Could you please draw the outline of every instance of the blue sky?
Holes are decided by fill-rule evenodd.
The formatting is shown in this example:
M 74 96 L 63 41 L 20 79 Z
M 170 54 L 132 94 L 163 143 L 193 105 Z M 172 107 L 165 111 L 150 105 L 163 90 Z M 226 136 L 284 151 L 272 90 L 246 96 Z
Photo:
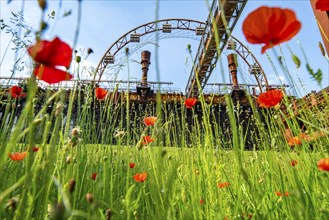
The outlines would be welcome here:
M 273 50 L 268 50 L 266 54 L 260 54 L 261 46 L 248 44 L 242 32 L 242 23 L 245 17 L 252 11 L 263 5 L 273 6 L 293 9 L 302 24 L 302 29 L 290 42 L 281 44 L 283 56 L 286 60 L 289 71 L 299 85 L 299 81 L 303 82 L 304 88 L 299 87 L 299 97 L 313 90 L 319 91 L 320 88 L 307 72 L 305 67 L 306 63 L 299 45 L 306 51 L 308 62 L 315 71 L 321 69 L 324 76 L 322 87 L 328 86 L 329 62 L 322 56 L 317 43 L 322 40 L 310 4 L 309 0 L 261 1 L 249 0 L 233 32 L 236 37 L 249 48 L 261 64 L 271 84 L 280 84 L 274 72 L 277 71 L 285 84 L 284 75 L 277 61 Z M 154 21 L 156 16 L 156 2 L 151 0 L 145 1 L 107 0 L 109 1 L 85 0 L 82 3 L 82 16 L 78 42 L 76 49 L 83 55 L 86 48 L 92 48 L 94 52 L 82 64 L 96 67 L 109 46 L 124 34 L 134 28 L 145 23 Z M 172 86 L 184 92 L 185 88 L 193 63 L 187 51 L 187 45 L 191 44 L 193 60 L 199 44 L 198 41 L 190 39 L 179 39 L 172 38 L 159 41 L 158 50 L 160 77 L 160 81 L 173 82 Z M 64 41 L 72 45 L 77 23 L 77 1 L 62 1 L 61 8 L 58 0 L 50 0 L 46 14 L 56 11 L 55 19 L 49 19 L 49 27 L 45 33 L 44 38 L 50 40 L 55 36 L 59 36 Z M 159 6 L 159 19 L 174 18 L 186 18 L 205 22 L 208 14 L 208 7 L 205 0 L 160 0 Z M 149 81 L 156 81 L 155 56 L 155 45 L 151 44 L 142 48 L 130 57 L 130 79 L 139 81 L 141 77 L 141 66 L 132 60 L 140 61 L 140 51 L 149 50 L 153 53 L 149 73 Z M 36 0 L 25 0 L 24 15 L 27 24 L 37 31 L 40 21 L 41 13 Z M 14 53 L 7 52 L 4 57 L 5 49 L 10 41 L 10 36 L 3 31 L 1 33 L 0 58 L 4 60 L 1 65 L 1 76 L 7 75 L 14 63 Z M 7 23 L 12 11 L 17 12 L 22 6 L 22 1 L 14 0 L 9 4 L 4 0 L 0 0 L 0 17 Z M 225 53 L 221 57 L 222 66 L 215 69 L 208 82 L 222 82 L 222 73 L 228 81 L 228 71 Z M 128 79 L 128 72 L 127 67 L 123 67 L 121 72 L 117 75 L 109 73 L 102 79 Z M 291 59 L 291 55 L 288 50 L 288 45 L 301 60 L 301 67 L 297 69 Z M 65 17 L 60 16 L 72 9 L 72 15 Z M 26 75 L 26 72 L 17 72 L 15 76 Z M 275 52 L 280 55 L 281 51 L 277 45 Z M 241 71 L 244 70 L 244 63 L 240 63 Z M 20 51 L 18 56 L 23 56 L 26 52 Z M 273 60 L 276 70 L 272 66 L 270 59 Z M 29 58 L 25 54 L 24 58 Z

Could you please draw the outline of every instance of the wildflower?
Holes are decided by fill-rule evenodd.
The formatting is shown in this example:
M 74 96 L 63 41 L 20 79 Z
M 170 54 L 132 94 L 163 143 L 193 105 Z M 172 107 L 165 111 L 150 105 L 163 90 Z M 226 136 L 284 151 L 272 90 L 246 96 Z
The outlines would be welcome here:
M 262 48 L 261 53 L 263 53 L 268 49 L 274 46 L 284 42 L 288 41 L 292 38 L 298 33 L 301 28 L 301 24 L 296 18 L 295 14 L 292 10 L 288 9 L 284 9 L 275 7 L 270 7 L 262 6 L 257 9 L 249 14 L 244 21 L 242 26 L 243 32 L 248 42 L 254 44 L 265 44 Z
M 154 141 L 155 139 L 150 136 L 147 135 L 143 137 L 144 140 L 143 145 L 149 144 L 150 143 Z
M 129 167 L 132 168 L 136 167 L 135 166 L 135 163 L 129 163 Z
M 318 10 L 325 11 L 329 11 L 329 1 L 327 0 L 317 0 L 315 4 L 315 8 Z
M 148 172 L 141 172 L 143 173 L 138 173 L 133 176 L 135 177 L 133 177 L 136 182 L 144 182 L 146 179 L 148 174 L 146 173 Z
M 189 98 L 187 99 L 186 99 L 184 103 L 186 107 L 186 108 L 190 109 L 197 103 L 197 99 L 193 98 Z
M 282 196 L 282 193 L 278 191 L 275 192 L 277 196 Z
M 34 74 L 40 79 L 50 84 L 57 83 L 62 81 L 71 79 L 73 76 L 65 71 L 57 68 L 58 66 L 62 66 L 68 69 L 70 65 L 72 58 L 72 50 L 69 45 L 62 41 L 57 37 L 52 41 L 50 42 L 46 40 L 39 40 L 36 44 L 32 45 L 27 49 L 29 54 L 34 60 L 37 64 L 34 70 Z
M 104 100 L 106 96 L 108 93 L 105 89 L 101 88 L 97 87 L 99 88 L 96 88 L 95 93 L 97 99 L 100 100 Z
M 97 173 L 96 172 L 92 173 L 91 178 L 91 179 L 95 181 L 97 176 Z
M 205 201 L 202 199 L 201 198 L 199 202 L 202 206 L 203 205 Z
M 23 89 L 21 87 L 17 86 L 13 86 L 8 90 L 10 91 L 8 91 L 11 96 L 16 99 L 17 98 L 24 97 L 27 95 L 23 93 Z
M 290 161 L 291 165 L 292 167 L 293 165 L 293 167 L 297 165 L 298 164 L 297 160 L 292 160 Z
M 285 191 L 283 195 L 281 192 L 277 191 L 275 192 L 277 196 L 289 196 L 289 192 L 286 191 L 286 193 Z
M 27 151 L 25 151 L 21 153 L 17 152 L 13 153 L 14 154 L 9 154 L 9 156 L 12 160 L 16 161 L 23 160 L 25 157 L 27 153 Z
M 221 182 L 223 183 L 219 183 L 216 185 L 220 188 L 224 188 L 230 185 L 230 183 L 228 182 Z
M 317 164 L 319 170 L 325 171 L 329 171 L 329 158 L 324 158 L 320 160 L 319 160 Z
M 301 139 L 297 136 L 295 136 L 291 138 L 288 140 L 288 144 L 290 147 L 294 147 L 293 146 L 302 144 Z
M 257 101 L 260 105 L 262 107 L 269 108 L 274 106 L 278 104 L 281 100 L 283 98 L 283 94 L 281 90 L 275 89 L 274 90 L 270 90 L 266 92 L 262 93 L 258 96 Z
M 152 116 L 144 118 L 144 124 L 147 126 L 151 126 L 155 124 L 157 120 L 157 117 Z

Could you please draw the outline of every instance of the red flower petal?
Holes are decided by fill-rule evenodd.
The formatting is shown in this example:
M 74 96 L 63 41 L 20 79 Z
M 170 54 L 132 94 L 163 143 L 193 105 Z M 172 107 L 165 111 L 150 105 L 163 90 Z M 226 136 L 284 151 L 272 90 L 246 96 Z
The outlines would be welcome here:
M 97 173 L 96 172 L 92 173 L 91 178 L 91 179 L 95 181 L 97 176 Z
M 154 141 L 155 139 L 150 136 L 146 135 L 148 136 L 144 136 L 143 138 L 144 140 L 143 144 L 145 145 L 150 143 Z
M 329 158 L 324 158 L 320 160 L 319 160 L 317 164 L 319 170 L 325 171 L 329 171 Z
M 102 100 L 105 99 L 106 95 L 108 94 L 107 90 L 106 90 L 102 88 L 98 88 L 100 87 L 96 88 L 95 93 L 96 97 L 98 100 Z
M 39 79 L 44 81 L 50 84 L 58 83 L 59 82 L 72 79 L 73 76 L 70 74 L 64 71 L 51 67 L 50 67 L 43 65 L 39 65 L 34 69 L 34 73 Z
M 231 184 L 228 182 L 221 182 L 223 183 L 218 183 L 217 185 L 219 188 L 223 188 L 228 186 Z
M 144 182 L 146 179 L 148 175 L 147 172 L 141 172 L 143 173 L 138 173 L 133 176 L 135 177 L 133 177 L 136 182 Z
M 288 41 L 292 38 L 298 33 L 301 28 L 301 23 L 297 19 L 294 12 L 289 9 L 283 9 L 275 7 L 270 7 L 262 6 L 257 9 L 249 14 L 244 21 L 242 29 L 245 36 L 248 42 L 254 44 L 265 44 L 262 48 L 262 53 L 264 53 L 266 49 L 272 48 L 274 46 L 284 42 Z
M 12 154 L 9 154 L 9 156 L 12 160 L 16 161 L 23 160 L 25 157 L 27 153 L 25 150 L 24 152 L 20 153 L 21 152 L 16 152 Z
M 17 86 L 12 86 L 9 90 L 10 95 L 14 98 L 24 97 L 26 95 L 22 93 L 23 91 L 23 89 L 21 87 Z
M 186 107 L 186 108 L 190 109 L 197 103 L 197 99 L 193 98 L 189 98 L 185 100 L 184 104 Z
M 135 163 L 129 163 L 129 167 L 132 168 L 136 167 L 135 166 Z
M 275 192 L 277 196 L 282 196 L 282 193 L 278 191 L 276 192 Z
M 290 160 L 291 166 L 295 166 L 299 163 L 298 162 L 297 160 L 292 160 L 291 161 Z
M 281 90 L 275 89 L 263 93 L 259 95 L 257 101 L 260 105 L 261 107 L 265 107 L 267 108 L 272 107 L 276 105 L 280 102 L 283 97 L 283 94 Z
M 329 0 L 317 0 L 315 4 L 315 8 L 318 10 L 325 11 L 329 11 Z
M 144 123 L 146 126 L 150 126 L 155 124 L 157 120 L 157 117 L 151 116 L 150 117 L 144 118 Z
M 28 48 L 28 52 L 33 59 L 38 63 L 43 64 L 50 67 L 61 66 L 65 66 L 63 67 L 69 68 L 72 58 L 72 50 L 70 46 L 64 42 L 63 42 L 57 37 L 52 41 L 50 42 L 46 40 L 39 41 L 35 44 L 31 46 Z

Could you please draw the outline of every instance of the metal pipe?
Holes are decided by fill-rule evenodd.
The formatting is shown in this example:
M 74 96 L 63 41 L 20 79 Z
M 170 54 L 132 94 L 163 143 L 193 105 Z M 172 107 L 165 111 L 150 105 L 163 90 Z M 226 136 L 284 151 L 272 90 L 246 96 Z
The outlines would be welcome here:
M 234 88 L 238 88 L 237 70 L 237 65 L 238 67 L 237 60 L 237 54 L 233 54 L 235 53 L 227 55 L 228 63 L 228 67 L 229 67 L 232 78 L 233 89 Z
M 141 53 L 141 57 L 142 73 L 142 81 L 141 85 L 143 86 L 147 86 L 147 75 L 149 68 L 148 68 L 150 64 L 150 62 L 151 52 L 149 51 L 142 51 Z

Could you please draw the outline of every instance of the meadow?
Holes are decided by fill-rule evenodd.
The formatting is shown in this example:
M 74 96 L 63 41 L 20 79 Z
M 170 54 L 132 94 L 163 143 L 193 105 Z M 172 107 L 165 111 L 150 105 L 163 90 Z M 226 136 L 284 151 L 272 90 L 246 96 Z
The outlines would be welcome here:
M 265 101 L 247 94 L 248 105 L 242 105 L 231 98 L 230 94 L 222 94 L 226 105 L 217 105 L 205 100 L 203 94 L 191 101 L 182 96 L 182 100 L 169 103 L 162 102 L 133 104 L 124 91 L 120 100 L 115 100 L 115 91 L 107 91 L 92 84 L 84 87 L 77 83 L 71 90 L 60 89 L 40 89 L 37 78 L 51 84 L 73 78 L 67 71 L 59 70 L 57 66 L 69 67 L 73 53 L 72 48 L 58 39 L 51 41 L 42 40 L 38 35 L 36 43 L 26 49 L 36 64 L 26 84 L 1 90 L 0 169 L 0 219 L 191 219 L 329 219 L 329 213 L 329 171 L 328 107 L 329 97 L 325 91 L 313 101 L 311 97 L 294 101 L 280 90 L 275 90 L 280 96 L 267 96 L 271 91 L 264 92 Z M 274 47 L 271 41 L 267 46 Z M 314 75 L 315 80 L 321 80 Z

